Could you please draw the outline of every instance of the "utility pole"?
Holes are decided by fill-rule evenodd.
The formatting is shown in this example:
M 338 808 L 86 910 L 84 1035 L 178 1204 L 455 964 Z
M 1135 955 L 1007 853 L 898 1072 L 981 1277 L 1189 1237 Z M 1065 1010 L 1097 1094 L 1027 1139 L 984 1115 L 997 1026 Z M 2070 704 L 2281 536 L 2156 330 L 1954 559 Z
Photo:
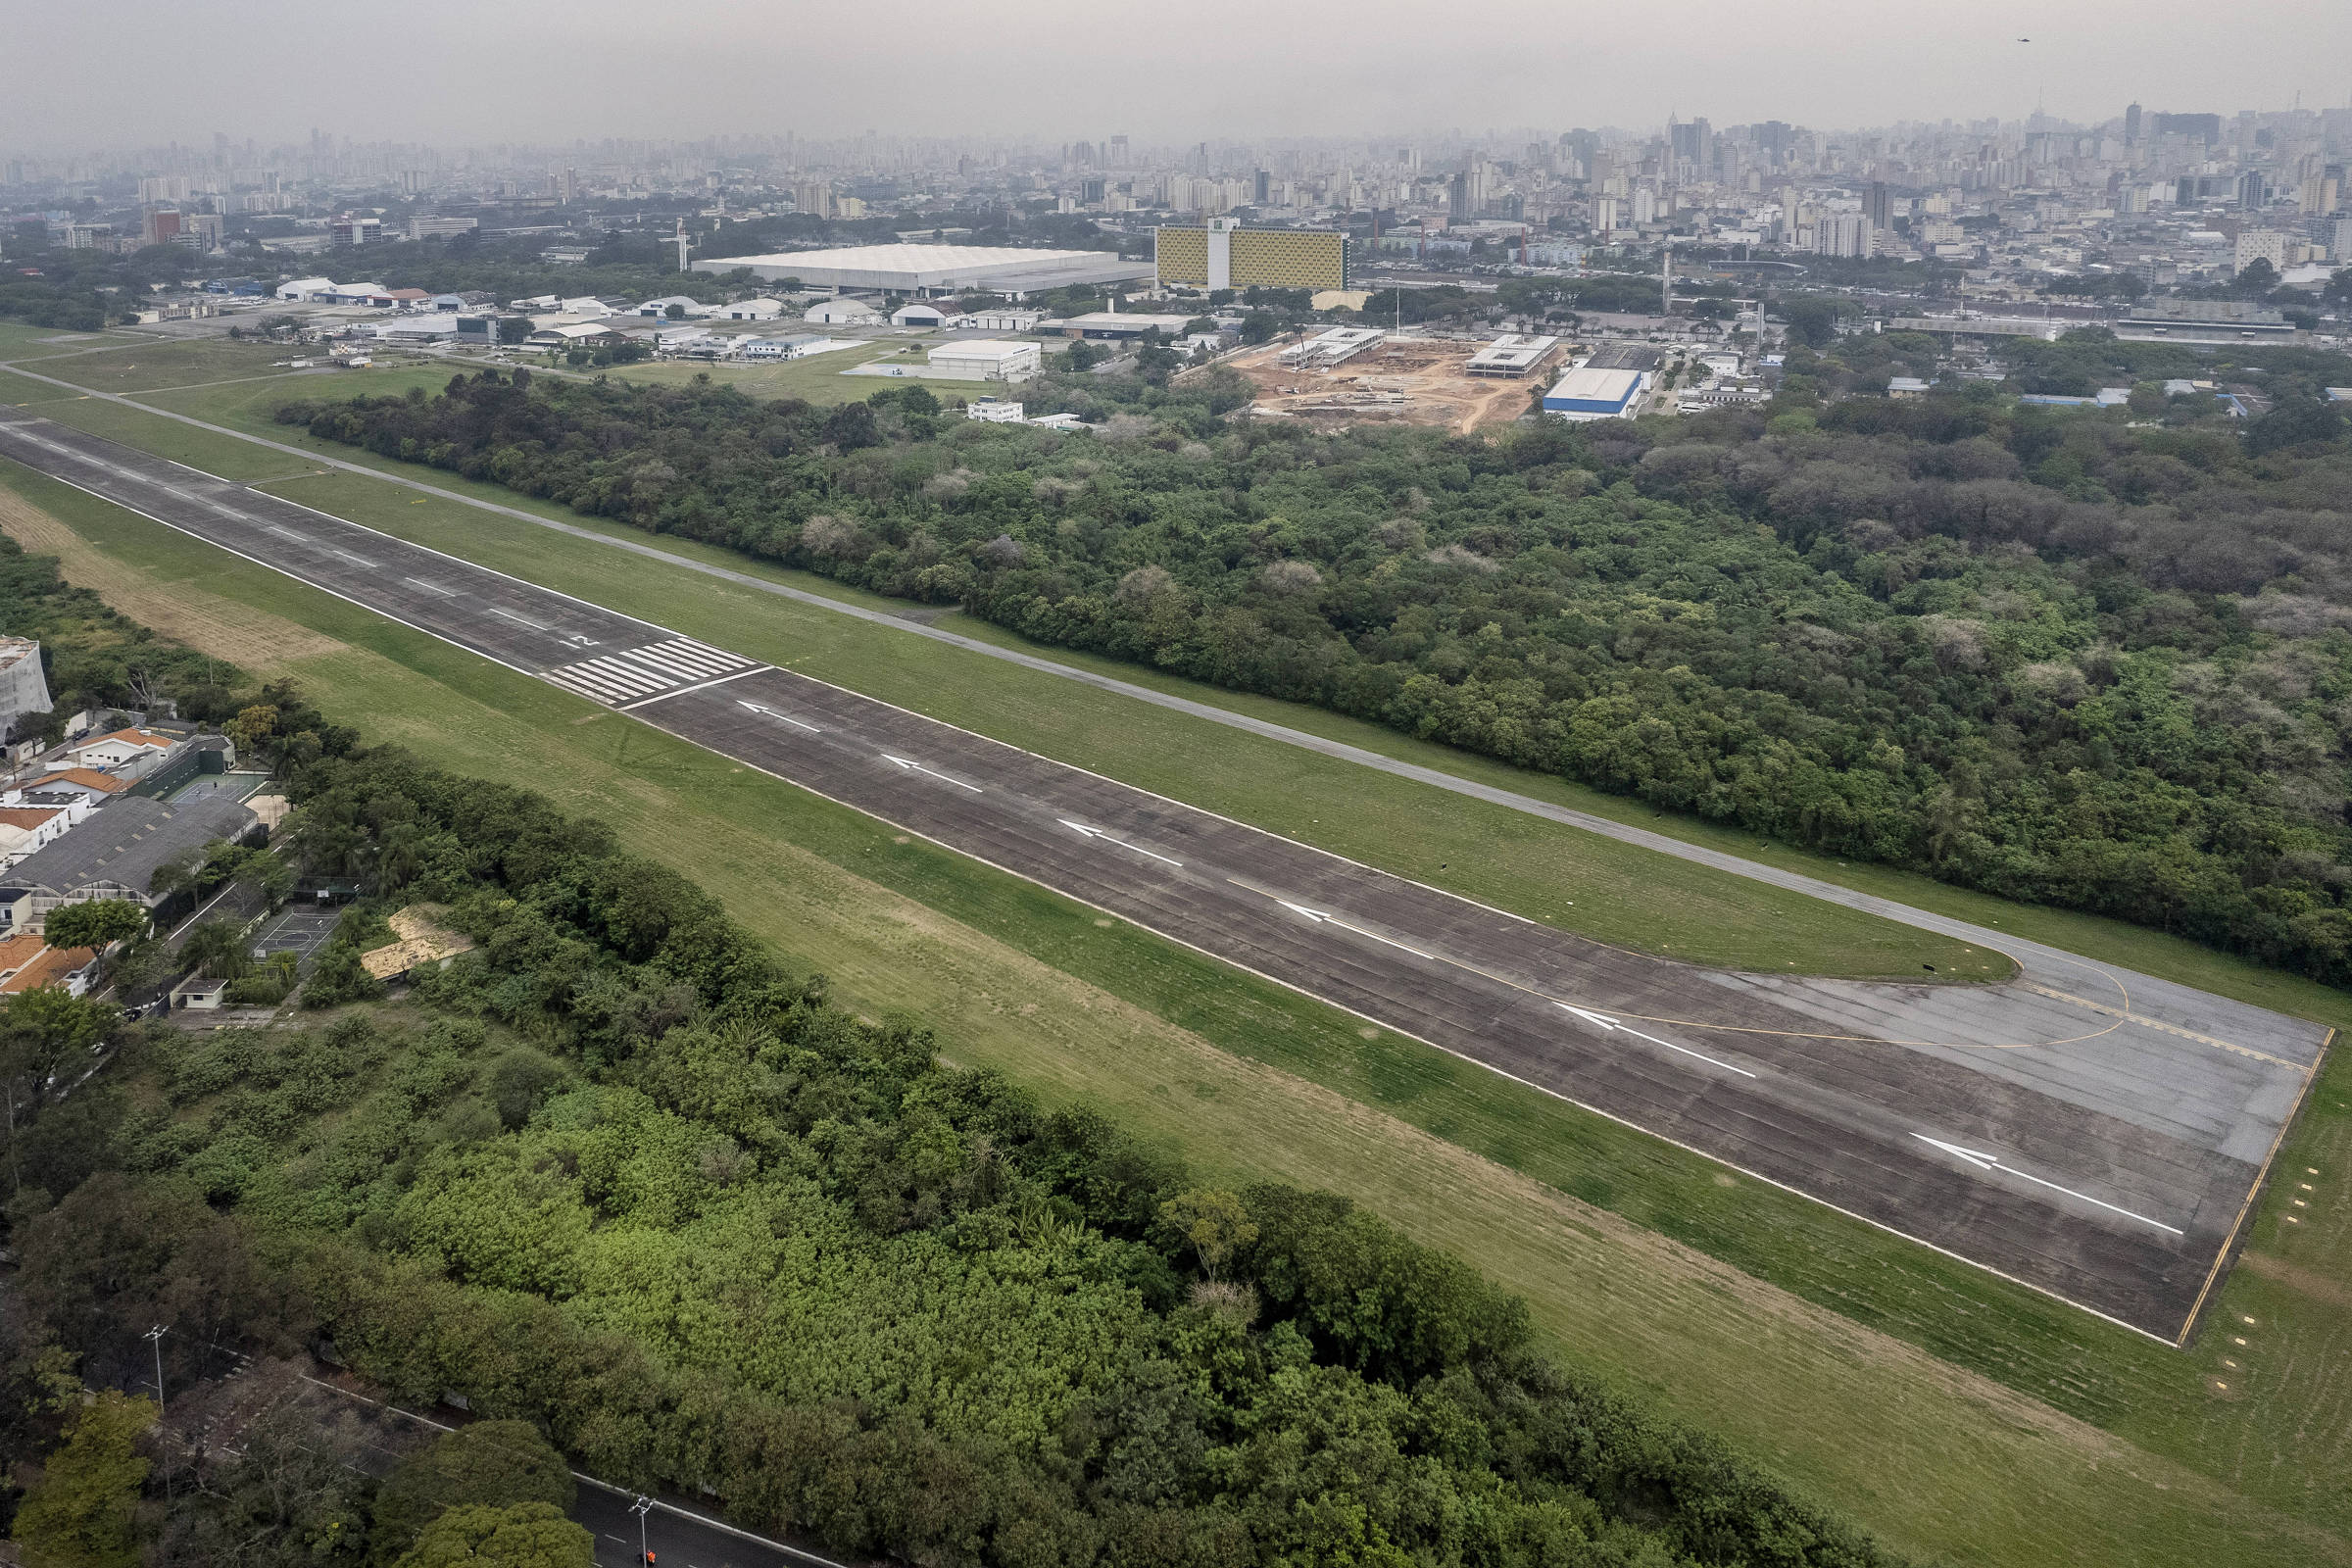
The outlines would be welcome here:
M 640 1565 L 652 1564 L 654 1560 L 648 1542 L 647 1531 L 647 1520 L 655 1500 L 649 1495 L 639 1494 L 631 1506 L 631 1511 L 639 1517 L 641 1532 L 641 1548 L 639 1560 Z
M 153 1348 L 160 1428 L 166 1399 L 161 1353 L 161 1341 L 169 1331 L 170 1325 L 156 1325 L 144 1335 Z M 172 1481 L 168 1434 L 164 1444 L 165 1461 L 165 1476 L 168 1500 L 171 1494 Z

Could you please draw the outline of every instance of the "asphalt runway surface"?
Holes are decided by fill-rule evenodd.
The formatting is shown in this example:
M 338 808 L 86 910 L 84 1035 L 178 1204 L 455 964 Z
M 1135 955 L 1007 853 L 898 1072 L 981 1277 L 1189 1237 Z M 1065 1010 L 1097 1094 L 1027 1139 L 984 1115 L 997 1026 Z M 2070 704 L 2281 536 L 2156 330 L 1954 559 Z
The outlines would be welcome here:
M 1374 1021 L 2175 1345 L 2184 1342 L 2221 1277 L 2330 1035 L 2327 1028 L 1890 904 L 1883 911 L 1997 949 L 2020 961 L 2016 979 L 1996 986 L 1902 985 L 1731 973 L 1627 953 L 1428 888 L 29 415 L 0 407 L 0 454 L 270 567 Z

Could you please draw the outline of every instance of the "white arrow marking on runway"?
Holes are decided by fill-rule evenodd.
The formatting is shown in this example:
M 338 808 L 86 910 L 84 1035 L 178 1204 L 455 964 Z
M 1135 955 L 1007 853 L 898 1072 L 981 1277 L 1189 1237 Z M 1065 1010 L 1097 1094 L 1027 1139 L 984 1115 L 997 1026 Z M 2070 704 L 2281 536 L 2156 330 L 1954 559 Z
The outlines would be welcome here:
M 805 722 L 790 715 L 757 703 L 739 699 L 739 706 L 756 712 L 772 717 L 811 733 L 821 733 L 819 727 Z
M 1056 819 L 1063 825 L 1090 839 L 1100 838 L 1107 842 L 1173 866 L 1181 867 L 1182 862 L 1160 855 L 1124 840 L 1117 838 L 1103 830 L 1067 819 Z
M 1632 1028 L 1614 1017 L 1559 1002 L 1562 1008 L 1607 1032 L 1624 1032 L 1668 1050 L 1689 1055 L 1745 1077 L 1756 1078 L 1757 1074 L 1717 1058 Z
M 1982 1169 L 1996 1169 L 2082 1201 L 2177 1236 L 2184 1234 L 2180 1229 L 2051 1182 L 2001 1162 L 1997 1156 L 1915 1132 L 1914 1136 L 1934 1147 Z
M 884 760 L 904 769 L 923 773 L 973 793 L 985 793 L 980 787 L 940 773 L 910 760 L 884 753 Z
M 549 627 L 494 607 L 488 612 L 537 631 L 549 631 Z
M 1357 924 L 1331 912 L 1319 910 L 1288 901 L 1277 899 L 1283 906 L 1316 923 L 1330 923 L 1353 933 L 1434 962 L 1453 962 Z

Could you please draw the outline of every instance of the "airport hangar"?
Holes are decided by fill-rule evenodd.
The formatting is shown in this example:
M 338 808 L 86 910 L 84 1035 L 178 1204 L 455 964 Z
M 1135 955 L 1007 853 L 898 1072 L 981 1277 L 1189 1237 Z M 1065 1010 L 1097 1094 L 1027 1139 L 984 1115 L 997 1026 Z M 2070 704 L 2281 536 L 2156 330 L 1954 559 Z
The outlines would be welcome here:
M 797 277 L 804 286 L 837 291 L 873 291 L 916 297 L 981 292 L 1014 297 L 1074 285 L 1141 281 L 1153 277 L 1153 263 L 1124 261 L 1113 253 L 929 244 L 892 244 L 694 261 L 692 270 L 712 274 L 748 270 L 764 282 Z

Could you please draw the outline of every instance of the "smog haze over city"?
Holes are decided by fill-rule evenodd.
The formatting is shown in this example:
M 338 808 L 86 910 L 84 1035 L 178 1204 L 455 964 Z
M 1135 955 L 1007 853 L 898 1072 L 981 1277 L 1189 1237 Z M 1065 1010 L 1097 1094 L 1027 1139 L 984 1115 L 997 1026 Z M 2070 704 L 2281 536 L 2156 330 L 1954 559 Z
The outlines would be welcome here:
M 2191 0 L 2081 0 L 2060 6 L 1805 0 L 1763 7 L 1655 8 L 1519 0 L 1446 8 L 1401 3 L 1259 5 L 1216 0 L 1180 9 L 1019 0 L 985 10 L 901 0 L 855 6 L 715 3 L 491 6 L 424 0 L 373 34 L 321 28 L 316 9 L 273 0 L 220 15 L 164 0 L 28 8 L 11 22 L 9 92 L 0 101 L 0 145 L 34 151 L 229 136 L 280 142 L 320 126 L 345 137 L 434 145 L 880 129 L 894 135 L 1059 138 L 1115 131 L 1176 143 L 1236 136 L 1343 136 L 1565 122 L 1646 126 L 1675 110 L 1725 123 L 1769 118 L 1828 127 L 2025 116 L 2036 108 L 2079 120 L 2132 99 L 2168 107 L 2321 106 L 2344 100 L 2352 8 L 2323 0 L 2230 8 Z

